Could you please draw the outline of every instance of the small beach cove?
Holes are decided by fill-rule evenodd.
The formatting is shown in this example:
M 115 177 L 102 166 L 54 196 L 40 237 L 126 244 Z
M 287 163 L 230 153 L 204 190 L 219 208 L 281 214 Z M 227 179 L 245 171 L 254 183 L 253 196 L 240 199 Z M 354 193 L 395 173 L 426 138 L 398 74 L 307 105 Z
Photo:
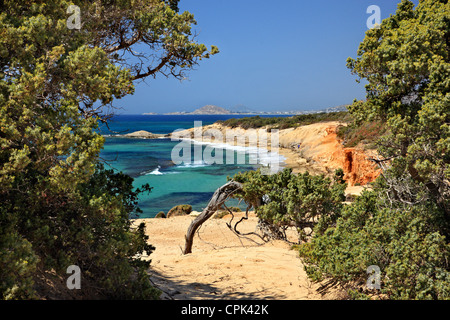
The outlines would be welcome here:
M 146 233 L 149 237 L 149 243 L 157 247 L 150 257 L 152 261 L 149 273 L 155 286 L 162 291 L 161 299 L 189 300 L 214 299 L 224 300 L 231 299 L 282 300 L 325 300 L 345 298 L 345 293 L 336 288 L 332 288 L 325 291 L 321 290 L 322 283 L 313 283 L 308 277 L 298 253 L 291 244 L 280 240 L 265 242 L 255 236 L 244 238 L 239 237 L 228 228 L 229 216 L 219 219 L 212 218 L 206 221 L 195 236 L 193 252 L 186 255 L 182 254 L 185 243 L 185 235 L 196 214 L 165 219 L 140 219 L 146 224 Z M 284 157 L 285 166 L 291 168 L 295 174 L 308 171 L 314 174 L 329 174 L 339 167 L 347 169 L 346 175 L 350 182 L 346 192 L 347 196 L 358 195 L 366 186 L 358 184 L 371 172 L 365 172 L 367 168 L 358 163 L 349 168 L 345 162 L 346 151 L 336 136 L 336 129 L 340 122 L 325 122 L 280 131 L 279 147 L 276 153 Z M 258 218 L 252 213 L 249 218 L 242 223 L 239 231 L 244 233 L 257 231 Z M 217 124 L 203 127 L 204 131 L 212 129 L 223 131 L 231 129 Z M 201 142 L 214 145 L 217 141 L 203 137 Z M 296 243 L 296 232 L 292 229 L 290 233 L 291 241 Z M 250 130 L 242 130 L 238 128 L 234 134 L 238 135 L 246 134 Z M 233 213 L 238 217 L 244 213 Z M 188 129 L 188 133 L 195 129 Z M 267 149 L 271 151 L 270 144 Z
M 229 216 L 218 219 L 211 218 L 204 223 L 194 237 L 193 252 L 186 255 L 182 254 L 188 227 L 202 208 L 194 207 L 194 214 L 163 219 L 145 217 L 135 220 L 136 224 L 144 221 L 149 243 L 157 249 L 146 259 L 152 259 L 148 272 L 154 285 L 162 291 L 160 299 L 169 300 L 226 300 L 231 299 L 274 300 L 316 300 L 343 299 L 346 295 L 334 287 L 326 291 L 321 290 L 322 283 L 313 283 L 308 277 L 298 253 L 291 245 L 297 241 L 295 229 L 290 230 L 290 243 L 279 240 L 264 242 L 256 236 L 245 238 L 239 237 L 228 228 Z M 294 174 L 308 172 L 314 175 L 331 175 L 337 168 L 343 168 L 348 184 L 346 192 L 347 198 L 357 195 L 367 187 L 365 182 L 373 178 L 376 173 L 371 163 L 367 160 L 368 154 L 360 150 L 344 148 L 336 133 L 338 126 L 346 124 L 338 121 L 329 121 L 280 130 L 277 148 L 272 148 L 269 132 L 268 144 L 251 146 L 247 143 L 231 143 L 208 136 L 208 132 L 215 131 L 221 133 L 224 138 L 227 132 L 235 136 L 261 135 L 266 129 L 253 129 L 231 128 L 218 123 L 206 124 L 200 128 L 201 138 L 195 140 L 194 133 L 195 128 L 180 131 L 193 146 L 198 145 L 205 147 L 246 151 L 254 149 L 262 151 L 272 159 L 280 159 L 280 171 L 284 167 L 291 168 Z M 198 176 L 198 170 L 213 169 L 214 167 L 194 162 L 189 165 L 168 167 L 155 162 L 158 166 L 149 170 L 143 175 L 152 179 L 173 180 L 173 186 L 182 187 L 178 179 L 194 170 Z M 153 134 L 154 130 L 133 132 L 127 136 L 143 146 L 160 141 L 161 136 L 155 136 L 151 139 L 145 139 Z M 244 233 L 257 231 L 258 219 L 252 211 L 249 218 L 240 224 L 240 231 Z M 165 134 L 164 139 L 171 142 L 172 148 L 183 140 L 172 139 L 171 134 Z M 220 169 L 226 174 L 239 168 L 223 164 Z M 194 187 L 187 187 L 192 191 L 200 190 L 202 182 Z M 205 194 L 203 202 L 207 203 L 213 193 Z M 193 204 L 187 196 L 185 201 L 173 204 Z M 244 213 L 235 212 L 236 218 Z M 245 170 L 250 170 L 249 166 L 241 168 Z M 217 187 L 221 184 L 217 181 Z
M 214 191 L 227 181 L 227 176 L 233 176 L 239 172 L 257 169 L 260 164 L 251 164 L 250 159 L 253 155 L 247 152 L 245 148 L 235 149 L 231 146 L 221 146 L 233 152 L 236 158 L 240 156 L 245 156 L 245 163 L 225 163 L 226 150 L 224 154 L 224 164 L 218 164 L 209 163 L 202 158 L 196 159 L 196 150 L 197 144 L 191 144 L 191 159 L 186 163 L 174 164 L 172 157 L 172 151 L 181 143 L 166 136 L 175 131 L 194 127 L 195 121 L 201 121 L 205 127 L 219 120 L 229 119 L 236 116 L 221 116 L 179 115 L 175 116 L 153 115 L 146 116 L 140 115 L 125 115 L 115 117 L 109 128 L 103 127 L 101 132 L 105 138 L 105 145 L 101 155 L 102 159 L 106 160 L 109 167 L 125 173 L 134 178 L 134 186 L 138 188 L 147 183 L 154 189 L 149 193 L 141 194 L 139 205 L 143 212 L 138 218 L 151 218 L 162 211 L 166 213 L 173 207 L 180 204 L 191 204 L 194 210 L 201 211 L 207 204 Z M 202 154 L 208 146 L 202 145 Z

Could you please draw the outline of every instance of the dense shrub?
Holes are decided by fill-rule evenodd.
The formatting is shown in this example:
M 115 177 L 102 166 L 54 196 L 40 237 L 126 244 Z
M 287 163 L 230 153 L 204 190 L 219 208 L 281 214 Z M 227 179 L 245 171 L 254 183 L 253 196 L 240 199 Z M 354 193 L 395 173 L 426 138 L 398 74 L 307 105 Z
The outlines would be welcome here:
M 148 244 L 144 223 L 132 228 L 130 214 L 137 215 L 140 211 L 137 202 L 140 191 L 150 190 L 148 186 L 135 190 L 132 184 L 133 179 L 126 175 L 105 169 L 99 164 L 95 172 L 87 182 L 78 185 L 76 193 L 69 194 L 48 189 L 38 192 L 29 184 L 29 197 L 21 197 L 12 191 L 2 197 L 2 212 L 10 214 L 1 216 L 1 227 L 10 229 L 1 230 L 0 243 L 1 248 L 0 261 L 2 268 L 0 279 L 0 292 L 3 298 L 39 298 L 39 292 L 35 291 L 33 284 L 36 271 L 53 270 L 59 275 L 66 275 L 67 266 L 74 265 L 80 267 L 83 283 L 80 297 L 91 298 L 97 297 L 112 298 L 157 298 L 158 291 L 153 288 L 146 274 L 150 262 L 139 259 L 143 255 L 150 255 L 154 248 Z M 11 217 L 15 217 L 15 224 L 11 225 Z M 59 292 L 53 292 L 56 297 Z
M 98 133 L 98 122 L 107 123 L 112 115 L 114 101 L 134 92 L 133 81 L 163 73 L 182 79 L 198 62 L 218 52 L 216 47 L 209 49 L 195 41 L 190 27 L 196 22 L 190 12 L 178 13 L 178 1 L 68 1 L 64 0 L 42 1 L 25 1 L 1 1 L 0 26 L 0 180 L 0 299 L 19 299 L 44 298 L 37 287 L 37 280 L 47 283 L 49 272 L 61 283 L 53 288 L 52 297 L 60 298 L 69 290 L 64 283 L 67 267 L 75 265 L 81 268 L 82 288 L 76 298 L 157 298 L 157 291 L 151 287 L 146 269 L 150 262 L 140 258 L 151 253 L 153 249 L 147 242 L 143 223 L 136 227 L 129 219 L 138 214 L 137 199 L 140 191 L 150 191 L 147 185 L 141 190 L 134 190 L 131 177 L 102 168 L 99 155 L 105 139 Z M 82 17 L 82 29 L 69 27 L 68 7 L 76 4 Z M 146 63 L 129 60 L 125 53 L 133 51 L 137 47 L 143 49 L 140 56 Z
M 337 132 L 338 137 L 343 141 L 344 147 L 349 147 L 349 148 L 358 146 L 369 149 L 376 149 L 376 143 L 383 135 L 387 134 L 388 126 L 384 123 L 378 120 L 379 121 L 364 121 L 358 124 L 351 122 L 347 126 L 342 125 L 338 127 Z
M 311 242 L 301 245 L 299 251 L 305 262 L 308 275 L 314 280 L 318 281 L 329 278 L 337 280 L 343 285 L 370 294 L 376 293 L 367 289 L 366 284 L 368 277 L 366 272 L 368 267 L 374 265 L 379 266 L 381 273 L 381 294 L 390 299 L 450 299 L 450 246 L 443 233 L 443 227 L 446 223 L 442 213 L 431 203 L 415 206 L 402 206 L 395 208 L 388 208 L 379 200 L 381 195 L 374 192 L 366 192 L 350 206 L 346 206 L 342 211 L 342 216 L 337 221 L 336 226 L 329 228 L 324 234 L 315 236 Z
M 378 134 L 379 128 L 370 126 L 379 122 L 381 131 L 385 128 L 387 132 L 376 141 L 378 154 L 377 163 L 384 169 L 374 186 L 374 191 L 363 193 L 352 205 L 344 207 L 340 218 L 322 234 L 317 233 L 310 243 L 300 246 L 300 253 L 305 260 L 307 273 L 315 280 L 330 278 L 338 283 L 359 289 L 353 296 L 360 298 L 366 294 L 381 293 L 381 297 L 396 299 L 450 299 L 450 186 L 448 182 L 450 178 L 450 136 L 449 117 L 450 113 L 449 48 L 449 27 L 450 4 L 446 1 L 422 0 L 416 8 L 411 1 L 403 0 L 399 5 L 396 13 L 383 21 L 379 28 L 369 29 L 358 50 L 358 59 L 348 59 L 348 66 L 355 75 L 368 80 L 366 101 L 355 101 L 348 109 L 355 121 L 353 126 L 341 129 L 339 135 L 349 137 L 348 143 L 357 144 L 364 135 L 371 139 Z M 381 273 L 380 291 L 368 291 L 366 285 L 367 267 L 377 265 Z
M 169 211 L 167 214 L 167 218 L 169 218 L 179 216 L 189 215 L 192 211 L 192 206 L 190 205 L 178 205 L 169 210 Z
M 339 216 L 342 208 L 342 203 L 345 199 L 344 193 L 346 185 L 337 173 L 336 179 L 331 179 L 324 176 L 314 176 L 307 173 L 294 175 L 291 169 L 286 169 L 281 172 L 270 176 L 261 174 L 260 170 L 241 173 L 234 176 L 233 180 L 243 183 L 242 191 L 237 193 L 233 196 L 243 200 L 255 209 L 257 215 L 260 220 L 260 225 L 264 225 L 268 228 L 266 236 L 273 238 L 286 239 L 285 230 L 290 227 L 295 227 L 298 233 L 299 241 L 304 241 L 313 229 L 317 232 L 323 232 L 329 226 L 334 224 Z

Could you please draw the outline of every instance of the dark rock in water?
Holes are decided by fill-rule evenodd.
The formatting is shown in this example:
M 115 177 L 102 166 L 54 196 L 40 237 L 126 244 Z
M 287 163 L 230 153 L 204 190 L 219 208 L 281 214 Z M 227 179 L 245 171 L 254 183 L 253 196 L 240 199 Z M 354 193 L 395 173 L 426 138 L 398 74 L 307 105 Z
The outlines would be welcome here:
M 163 169 L 172 167 L 176 166 L 174 162 L 172 160 L 166 159 L 158 159 L 158 163 L 161 167 Z

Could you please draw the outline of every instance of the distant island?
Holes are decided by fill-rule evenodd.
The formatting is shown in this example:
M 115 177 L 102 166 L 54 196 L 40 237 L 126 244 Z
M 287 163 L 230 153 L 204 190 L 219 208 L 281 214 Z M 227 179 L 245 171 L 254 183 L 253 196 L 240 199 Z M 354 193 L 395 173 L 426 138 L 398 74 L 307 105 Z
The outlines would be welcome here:
M 183 111 L 178 112 L 164 113 L 164 115 L 298 115 L 302 114 L 323 113 L 347 111 L 347 105 L 343 105 L 319 110 L 309 111 L 301 111 L 297 110 L 289 111 L 253 111 L 244 106 L 237 106 L 231 109 L 232 111 L 218 106 L 212 105 L 207 105 L 191 112 Z M 150 113 L 145 113 L 142 115 L 153 115 L 157 114 L 152 112 Z
M 194 111 L 190 114 L 196 114 L 200 115 L 209 114 L 231 114 L 231 112 L 230 111 L 220 107 L 212 105 L 207 105 Z
M 207 105 L 203 107 L 195 110 L 196 111 L 190 112 L 179 112 L 165 113 L 168 115 L 216 115 L 229 114 L 233 114 L 229 110 L 213 105 Z

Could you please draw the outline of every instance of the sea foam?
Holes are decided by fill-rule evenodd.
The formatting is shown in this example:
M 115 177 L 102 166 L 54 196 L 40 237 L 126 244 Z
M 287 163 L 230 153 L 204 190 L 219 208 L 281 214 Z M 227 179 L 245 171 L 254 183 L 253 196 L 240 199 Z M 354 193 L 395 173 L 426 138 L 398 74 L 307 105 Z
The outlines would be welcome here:
M 286 159 L 285 157 L 274 151 L 270 151 L 266 148 L 258 147 L 244 146 L 240 146 L 223 143 L 219 143 L 203 141 L 198 141 L 193 139 L 183 138 L 178 140 L 191 142 L 193 144 L 210 146 L 213 149 L 233 150 L 234 151 L 241 154 L 248 154 L 249 158 L 249 163 L 244 164 L 259 164 L 263 166 L 268 166 L 272 165 L 276 163 L 282 168 Z M 179 167 L 202 167 L 210 165 L 207 161 L 203 160 L 197 160 L 190 163 L 184 163 Z

